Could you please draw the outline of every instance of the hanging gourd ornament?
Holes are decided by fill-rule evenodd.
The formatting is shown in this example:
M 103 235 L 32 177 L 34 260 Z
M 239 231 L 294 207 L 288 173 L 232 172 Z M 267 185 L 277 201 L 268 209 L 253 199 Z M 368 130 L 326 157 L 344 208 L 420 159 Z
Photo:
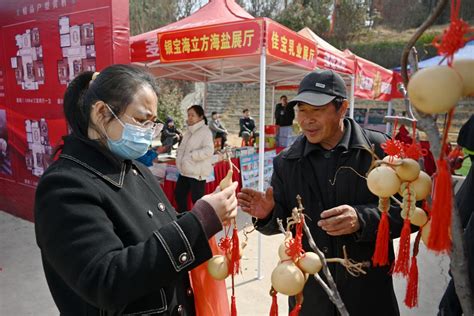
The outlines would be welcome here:
M 470 96 L 474 95 L 474 60 L 470 59 L 460 59 L 453 62 L 453 67 L 458 73 L 462 78 L 463 83 L 462 96 Z
M 430 194 L 431 193 L 432 183 L 431 177 L 425 172 L 424 171 L 420 171 L 420 173 L 417 179 L 410 184 L 413 185 L 415 192 L 416 196 L 416 200 L 419 201 L 426 199 Z
M 418 178 L 418 177 L 420 173 L 420 167 L 417 161 L 414 160 L 409 158 L 407 158 L 399 160 L 399 165 L 394 166 L 395 171 L 400 180 L 410 182 Z
M 407 87 L 409 99 L 417 109 L 425 113 L 432 114 L 446 113 L 455 106 L 462 95 L 463 87 L 463 82 L 461 77 L 456 70 L 447 66 L 435 66 L 433 67 L 425 68 L 418 71 L 411 77 Z
M 369 174 L 367 178 L 367 184 L 370 191 L 376 196 L 385 198 L 389 197 L 398 192 L 401 183 L 399 178 L 396 173 L 392 168 L 383 165 L 373 169 Z
M 290 296 L 294 296 L 302 291 L 305 283 L 305 277 L 302 271 L 297 267 L 292 260 L 280 262 L 277 266 L 273 271 L 271 275 L 271 283 L 273 287 L 277 292 Z
M 225 256 L 221 255 L 214 255 L 209 261 L 208 259 L 207 268 L 209 273 L 214 279 L 219 280 L 224 280 L 229 274 L 228 264 L 228 260 Z
M 304 273 L 309 274 L 314 274 L 318 273 L 321 269 L 322 267 L 322 263 L 319 256 L 316 253 L 312 252 L 305 252 L 305 254 L 297 261 L 297 265 Z

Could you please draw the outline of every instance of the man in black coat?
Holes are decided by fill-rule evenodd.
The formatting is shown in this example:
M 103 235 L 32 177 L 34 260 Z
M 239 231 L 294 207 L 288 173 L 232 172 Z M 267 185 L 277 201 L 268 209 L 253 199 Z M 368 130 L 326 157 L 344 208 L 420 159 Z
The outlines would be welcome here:
M 287 96 L 283 94 L 280 98 L 280 103 L 277 103 L 275 107 L 275 122 L 277 126 L 283 127 L 292 126 L 293 122 L 295 116 L 293 107 L 288 106 Z
M 324 253 L 327 258 L 344 258 L 343 247 L 345 246 L 349 257 L 358 262 L 370 262 L 374 252 L 376 236 L 381 213 L 378 209 L 378 198 L 369 192 L 364 177 L 370 168 L 372 160 L 371 148 L 373 144 L 378 157 L 384 156 L 380 146 L 388 137 L 382 133 L 363 129 L 354 120 L 344 117 L 348 104 L 344 80 L 334 72 L 317 70 L 308 74 L 301 82 L 298 94 L 288 105 L 296 105 L 296 116 L 303 133 L 292 146 L 281 152 L 274 160 L 274 169 L 271 182 L 272 187 L 264 193 L 245 188 L 237 197 L 242 210 L 257 218 L 255 223 L 258 230 L 267 235 L 279 233 L 276 218 L 285 219 L 291 216 L 291 210 L 297 206 L 296 196 L 300 195 L 305 208 L 306 222 L 318 246 Z M 355 277 L 348 273 L 342 265 L 330 263 L 329 267 L 343 301 L 350 315 L 360 316 L 377 315 L 399 315 L 398 306 L 393 288 L 392 278 L 389 272 L 390 265 L 382 267 L 369 267 L 366 274 Z M 329 316 L 338 315 L 337 309 L 329 299 L 326 293 L 314 279 L 310 277 L 303 290 L 304 299 L 300 316 L 319 315 Z M 391 239 L 399 236 L 402 226 L 399 207 L 391 207 L 389 214 Z M 303 236 L 303 247 L 306 251 L 310 250 L 306 236 Z M 392 244 L 389 244 L 389 258 L 392 263 L 394 256 Z M 293 296 L 289 300 L 290 310 L 296 304 Z

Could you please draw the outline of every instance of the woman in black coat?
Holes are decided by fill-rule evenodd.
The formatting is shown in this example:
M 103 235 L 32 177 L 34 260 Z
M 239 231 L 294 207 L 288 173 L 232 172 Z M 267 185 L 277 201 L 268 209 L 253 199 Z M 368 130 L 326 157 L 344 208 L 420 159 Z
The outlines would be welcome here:
M 82 73 L 70 83 L 64 98 L 64 112 L 72 133 L 66 137 L 59 159 L 49 167 L 41 179 L 36 192 L 35 211 L 35 226 L 37 242 L 40 247 L 45 275 L 54 300 L 62 315 L 195 315 L 193 293 L 187 272 L 212 256 L 207 240 L 222 228 L 221 222 L 235 217 L 237 202 L 235 196 L 236 183 L 222 191 L 207 195 L 197 202 L 191 212 L 178 216 L 149 170 L 133 160 L 145 153 L 156 132 L 157 96 L 154 78 L 140 68 L 129 65 L 115 65 L 107 68 L 96 76 L 91 72 Z

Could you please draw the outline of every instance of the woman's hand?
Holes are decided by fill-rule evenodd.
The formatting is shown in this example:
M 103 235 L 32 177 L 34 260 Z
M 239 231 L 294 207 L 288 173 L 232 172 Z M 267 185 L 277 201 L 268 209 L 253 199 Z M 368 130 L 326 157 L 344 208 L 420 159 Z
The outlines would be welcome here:
M 235 191 L 239 182 L 233 182 L 230 186 L 221 191 L 218 189 L 214 192 L 210 194 L 203 196 L 202 199 L 211 205 L 222 223 L 228 223 L 232 219 L 236 217 L 237 213 L 237 200 Z

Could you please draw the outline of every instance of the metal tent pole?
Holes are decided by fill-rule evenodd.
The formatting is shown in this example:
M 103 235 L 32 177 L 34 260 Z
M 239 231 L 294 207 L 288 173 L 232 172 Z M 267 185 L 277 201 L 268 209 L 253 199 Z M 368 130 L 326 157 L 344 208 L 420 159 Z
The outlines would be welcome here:
M 264 192 L 264 163 L 265 147 L 264 149 L 265 141 L 265 109 L 266 67 L 266 51 L 265 47 L 262 47 L 262 53 L 260 59 L 260 92 L 259 115 L 259 170 L 258 187 L 259 191 Z M 258 246 L 257 279 L 263 279 L 261 264 L 262 248 L 261 246 L 262 242 L 261 237 L 262 239 L 260 232 L 258 235 Z
M 393 105 L 391 100 L 389 101 L 388 102 L 387 116 L 391 116 L 392 114 Z M 386 133 L 389 134 L 390 134 L 391 123 L 389 122 L 387 122 L 386 125 Z
M 272 124 L 275 124 L 275 114 L 274 116 L 275 108 L 275 85 L 272 85 L 272 99 L 271 106 L 272 112 L 271 110 L 272 120 Z
M 354 98 L 355 92 L 355 75 L 352 75 L 351 78 L 351 82 L 350 99 L 350 106 L 349 117 L 353 119 L 354 117 L 354 108 L 355 96 Z

